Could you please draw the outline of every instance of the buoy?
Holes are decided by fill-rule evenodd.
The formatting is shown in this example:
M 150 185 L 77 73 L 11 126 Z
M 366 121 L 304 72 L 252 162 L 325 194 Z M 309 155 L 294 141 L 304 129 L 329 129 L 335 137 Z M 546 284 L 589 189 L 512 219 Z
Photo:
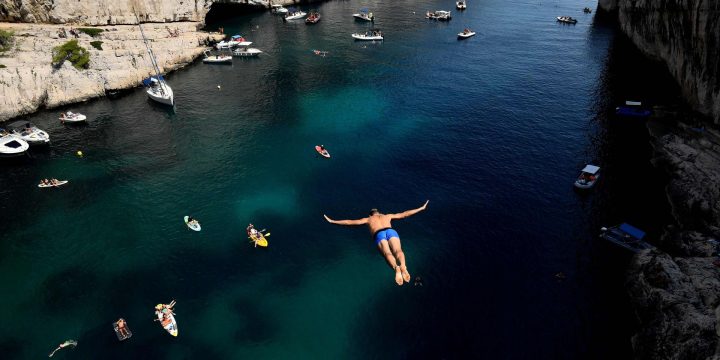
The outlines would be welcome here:
M 78 150 L 76 154 L 77 154 L 78 157 L 82 157 L 83 156 L 83 152 L 79 150 Z
M 221 85 L 217 85 L 217 87 L 220 91 L 221 88 Z

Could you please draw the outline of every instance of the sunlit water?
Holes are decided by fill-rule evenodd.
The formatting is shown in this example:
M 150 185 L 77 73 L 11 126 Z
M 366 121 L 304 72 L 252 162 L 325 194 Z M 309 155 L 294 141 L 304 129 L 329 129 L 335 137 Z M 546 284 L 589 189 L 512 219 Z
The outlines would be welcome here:
M 90 117 L 87 126 L 62 126 L 53 110 L 28 117 L 52 134 L 52 146 L 19 161 L 3 162 L 0 258 L 0 357 L 39 359 L 67 338 L 79 340 L 79 347 L 54 355 L 62 359 L 211 359 L 526 358 L 561 359 L 627 357 L 633 324 L 622 287 L 625 254 L 597 241 L 597 225 L 634 219 L 653 233 L 661 222 L 653 214 L 664 213 L 661 190 L 633 180 L 647 170 L 648 148 L 642 124 L 622 124 L 610 115 L 617 100 L 642 92 L 634 81 L 624 81 L 615 38 L 615 26 L 596 22 L 581 9 L 591 3 L 572 1 L 471 1 L 466 12 L 456 12 L 451 1 L 335 2 L 313 5 L 324 15 L 319 24 L 287 23 L 266 12 L 215 20 L 209 27 L 224 26 L 226 33 L 241 33 L 266 53 L 258 59 L 235 59 L 233 66 L 192 65 L 167 77 L 178 102 L 174 112 L 150 102 L 141 89 L 115 100 L 103 99 L 69 107 Z M 396 223 L 412 274 L 424 277 L 424 287 L 397 286 L 365 228 L 333 227 L 321 217 L 358 218 L 375 206 L 388 213 L 416 207 L 430 199 L 427 211 Z M 381 43 L 351 41 L 350 34 L 373 26 L 354 21 L 350 14 L 369 5 L 387 39 Z M 586 161 L 608 168 L 597 190 L 585 195 L 573 191 L 572 181 Z M 171 338 L 153 319 L 153 305 L 176 299 L 180 337 Z M 243 233 L 249 221 L 271 232 L 269 249 L 255 249 Z M 122 315 L 135 334 L 129 341 L 118 343 L 110 323 Z M 455 15 L 448 24 L 423 19 L 425 10 L 445 8 Z M 35 183 L 46 176 L 71 180 L 62 189 L 37 189 Z M 187 214 L 201 220 L 202 232 L 190 232 L 181 220 Z M 580 18 L 576 26 L 563 26 L 554 20 L 560 14 Z M 322 142 L 331 152 L 332 159 L 319 158 L 312 147 Z M 468 26 L 479 35 L 459 42 L 455 35 Z M 330 52 L 324 57 L 313 55 L 313 48 Z

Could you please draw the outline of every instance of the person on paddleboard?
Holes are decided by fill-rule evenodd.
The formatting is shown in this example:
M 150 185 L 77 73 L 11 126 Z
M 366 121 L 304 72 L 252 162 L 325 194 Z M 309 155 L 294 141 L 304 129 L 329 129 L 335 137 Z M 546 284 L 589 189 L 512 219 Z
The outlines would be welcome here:
M 116 322 L 118 330 L 123 337 L 128 337 L 129 335 L 127 328 L 126 323 L 124 319 L 121 318 Z
M 425 204 L 418 208 L 394 214 L 382 214 L 376 209 L 372 209 L 369 216 L 365 218 L 354 220 L 333 220 L 326 215 L 323 215 L 328 222 L 339 225 L 362 225 L 367 224 L 378 248 L 391 268 L 395 271 L 395 280 L 398 285 L 402 285 L 405 282 L 412 280 L 407 268 L 404 254 L 402 250 L 399 235 L 391 226 L 391 221 L 395 219 L 401 219 L 406 218 L 426 209 L 429 201 L 428 199 Z

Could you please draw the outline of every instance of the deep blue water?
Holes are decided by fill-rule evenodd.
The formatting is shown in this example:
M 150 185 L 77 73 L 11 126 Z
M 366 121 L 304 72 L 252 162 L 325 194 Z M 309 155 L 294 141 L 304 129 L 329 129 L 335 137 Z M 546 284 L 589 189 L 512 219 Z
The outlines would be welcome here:
M 57 123 L 55 110 L 28 117 L 51 133 L 53 146 L 20 161 L 4 162 L 0 183 L 3 240 L 0 244 L 0 351 L 11 358 L 40 358 L 68 337 L 79 340 L 78 349 L 57 353 L 56 358 L 322 358 L 384 358 L 604 359 L 629 357 L 634 322 L 622 286 L 627 255 L 597 240 L 597 227 L 628 220 L 656 235 L 669 218 L 660 180 L 651 184 L 640 180 L 648 174 L 663 179 L 650 168 L 648 139 L 642 123 L 629 123 L 611 116 L 615 104 L 629 97 L 654 102 L 673 101 L 672 84 L 616 34 L 615 25 L 581 13 L 587 2 L 561 0 L 552 2 L 476 1 L 446 24 L 423 19 L 425 10 L 451 8 L 452 2 L 426 1 L 367 2 L 339 1 L 312 5 L 324 15 L 319 24 L 287 23 L 265 11 L 215 19 L 207 27 L 223 26 L 228 34 L 241 33 L 266 53 L 258 59 L 235 59 L 233 66 L 192 65 L 167 77 L 177 96 L 174 112 L 151 103 L 140 89 L 114 100 L 103 99 L 69 107 L 90 117 L 88 126 L 66 127 Z M 420 206 L 428 198 L 428 210 L 394 224 L 400 234 L 411 274 L 424 277 L 424 287 L 397 286 L 364 228 L 341 228 L 325 223 L 323 213 L 335 218 L 362 218 L 373 206 L 390 213 Z M 387 38 L 383 43 L 353 42 L 349 34 L 373 26 L 353 21 L 351 14 L 364 5 L 372 9 Z M 151 320 L 153 304 L 175 300 L 180 336 L 174 340 Z M 573 191 L 571 183 L 585 162 L 596 162 L 606 170 L 598 188 L 586 195 Z M 271 231 L 269 249 L 253 249 L 243 234 L 248 221 Z M 109 323 L 122 315 L 136 334 L 128 342 L 118 343 Z M 67 187 L 44 192 L 33 186 L 43 176 L 71 180 Z M 191 214 L 202 222 L 203 232 L 190 233 L 181 220 Z M 576 26 L 560 25 L 553 19 L 560 14 L 580 18 Z M 312 147 L 322 142 L 331 152 L 332 160 L 317 157 Z M 455 34 L 469 26 L 479 35 L 459 42 Z M 326 57 L 314 56 L 312 49 L 330 51 Z

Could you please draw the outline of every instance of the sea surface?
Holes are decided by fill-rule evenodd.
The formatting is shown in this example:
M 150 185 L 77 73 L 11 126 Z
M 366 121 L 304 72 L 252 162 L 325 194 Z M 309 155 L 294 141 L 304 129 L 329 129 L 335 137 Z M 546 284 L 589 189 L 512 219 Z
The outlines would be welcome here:
M 654 104 L 677 100 L 677 91 L 658 65 L 646 62 L 610 21 L 581 11 L 595 1 L 469 1 L 467 11 L 457 12 L 451 0 L 394 1 L 333 1 L 300 8 L 320 10 L 323 19 L 316 25 L 288 22 L 267 12 L 213 12 L 207 28 L 224 27 L 226 34 L 240 33 L 266 53 L 256 59 L 235 58 L 232 66 L 194 64 L 166 76 L 178 102 L 173 110 L 151 102 L 142 89 L 26 117 L 51 133 L 52 146 L 0 164 L 0 356 L 4 359 L 42 359 L 66 338 L 78 340 L 78 348 L 57 352 L 55 359 L 621 359 L 631 355 L 630 337 L 637 327 L 623 285 L 629 254 L 598 239 L 599 227 L 627 221 L 647 231 L 653 243 L 669 218 L 662 177 L 649 164 L 651 149 L 643 122 L 614 117 L 613 108 L 624 100 L 641 100 Z M 339 220 L 365 217 L 371 207 L 393 213 L 420 206 L 429 199 L 428 210 L 393 224 L 400 235 L 411 275 L 423 278 L 423 286 L 397 285 L 365 228 L 333 226 L 324 221 L 323 214 Z M 177 300 L 178 338 L 170 337 L 153 318 L 153 305 Z M 574 191 L 572 183 L 586 162 L 604 168 L 597 189 L 583 193 Z M 244 233 L 249 222 L 270 232 L 268 249 L 254 248 Z M 385 42 L 354 42 L 349 34 L 374 27 L 384 30 Z M 88 125 L 61 125 L 56 116 L 63 110 L 79 111 L 89 117 Z M 123 316 L 134 334 L 130 340 L 118 343 L 110 323 Z M 424 12 L 437 9 L 454 10 L 450 23 L 424 20 Z M 366 5 L 377 15 L 375 24 L 355 22 L 350 15 Z M 59 189 L 37 189 L 38 180 L 52 177 L 71 181 Z M 189 231 L 182 220 L 188 214 L 200 220 L 202 232 Z M 555 22 L 560 14 L 579 18 L 575 27 Z M 478 35 L 460 42 L 455 35 L 467 26 Z M 320 158 L 313 148 L 323 143 L 333 158 Z

